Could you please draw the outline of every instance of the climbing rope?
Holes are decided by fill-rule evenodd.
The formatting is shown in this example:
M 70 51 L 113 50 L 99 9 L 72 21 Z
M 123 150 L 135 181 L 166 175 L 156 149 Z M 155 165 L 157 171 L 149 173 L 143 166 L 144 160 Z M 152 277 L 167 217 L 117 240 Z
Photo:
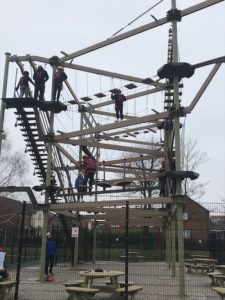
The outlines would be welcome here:
M 116 35 L 127 27 L 134 23 L 134 22 L 143 16 L 148 12 L 154 8 L 162 2 L 165 0 L 162 0 L 158 2 L 147 10 L 137 17 L 130 22 L 125 26 L 123 27 L 119 30 L 115 32 L 112 36 L 115 36 Z M 156 18 L 155 17 L 151 15 L 155 21 L 156 21 Z

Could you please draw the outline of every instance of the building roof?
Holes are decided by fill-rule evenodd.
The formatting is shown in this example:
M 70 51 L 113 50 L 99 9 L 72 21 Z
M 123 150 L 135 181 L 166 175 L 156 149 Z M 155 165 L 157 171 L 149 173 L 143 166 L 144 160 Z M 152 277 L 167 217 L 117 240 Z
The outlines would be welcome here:
M 16 213 L 20 213 L 22 208 L 22 202 L 17 200 L 2 196 L 0 196 L 0 215 L 4 215 L 4 212 L 9 213 L 7 212 L 13 211 Z M 27 203 L 26 206 L 26 214 L 29 215 L 30 215 L 36 211 L 31 203 Z

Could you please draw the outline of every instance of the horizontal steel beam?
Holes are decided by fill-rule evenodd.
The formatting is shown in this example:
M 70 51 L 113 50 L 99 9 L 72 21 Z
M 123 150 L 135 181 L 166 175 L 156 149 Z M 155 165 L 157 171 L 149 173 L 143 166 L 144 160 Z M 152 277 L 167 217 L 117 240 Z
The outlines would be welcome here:
M 139 117 L 134 118 L 129 120 L 120 121 L 120 122 L 103 125 L 97 126 L 93 128 L 83 129 L 85 130 L 80 130 L 68 133 L 64 133 L 60 135 L 56 135 L 55 137 L 55 141 L 61 141 L 67 138 L 70 138 L 80 136 L 84 136 L 89 134 L 105 132 L 106 131 L 115 129 L 119 129 L 122 127 L 130 126 L 139 124 L 143 123 L 154 122 L 158 121 L 158 120 L 167 118 L 170 116 L 170 112 L 166 111 L 168 112 L 164 112 L 156 114 Z
M 84 140 L 76 139 L 77 140 L 71 139 L 64 139 L 59 141 L 61 143 L 66 144 L 83 146 L 87 146 L 100 149 L 109 149 L 118 151 L 122 151 L 135 153 L 146 154 L 151 154 L 152 156 L 152 158 L 163 158 L 164 156 L 164 151 L 152 150 L 147 148 L 133 147 L 119 145 L 115 145 L 97 142 Z
M 167 17 L 162 18 L 156 21 L 149 23 L 145 25 L 131 30 L 119 35 L 111 37 L 103 41 L 90 46 L 72 53 L 61 58 L 60 61 L 61 63 L 91 52 L 100 49 L 104 47 L 123 40 L 141 33 L 151 29 L 156 28 L 164 24 L 168 23 Z M 203 9 L 215 4 L 217 4 L 225 0 L 208 0 L 195 5 L 181 11 L 181 16 L 183 17 L 195 12 Z
M 154 204 L 172 204 L 173 201 L 171 197 L 159 197 L 155 198 L 147 198 L 143 199 L 143 198 L 138 199 L 120 200 L 99 201 L 95 202 L 89 202 L 69 203 L 64 203 L 50 204 L 49 209 L 53 211 L 65 210 L 76 211 L 82 211 L 80 210 L 87 211 L 91 211 L 91 209 L 106 207 L 117 206 L 122 206 L 126 205 L 127 201 L 129 205 L 134 205 L 139 206 L 137 205 Z

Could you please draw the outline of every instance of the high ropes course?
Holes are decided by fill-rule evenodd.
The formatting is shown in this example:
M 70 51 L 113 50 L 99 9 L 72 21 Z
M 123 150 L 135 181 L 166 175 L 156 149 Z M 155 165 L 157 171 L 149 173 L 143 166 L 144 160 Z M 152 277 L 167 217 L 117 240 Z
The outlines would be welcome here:
M 103 41 L 70 54 L 62 52 L 62 57 L 55 56 L 48 58 L 32 55 L 19 56 L 6 53 L 5 69 L 1 109 L 0 140 L 3 140 L 3 125 L 5 109 L 14 109 L 16 126 L 19 126 L 35 169 L 35 175 L 40 179 L 40 184 L 32 188 L 45 193 L 45 204 L 38 204 L 31 188 L 2 187 L 0 191 L 26 191 L 35 207 L 44 211 L 44 222 L 42 244 L 42 267 L 44 260 L 45 241 L 48 224 L 48 212 L 53 211 L 59 214 L 66 231 L 70 234 L 72 224 L 81 224 L 94 219 L 96 227 L 99 213 L 104 213 L 104 225 L 115 224 L 124 227 L 125 211 L 120 209 L 128 203 L 131 217 L 128 225 L 137 226 L 140 222 L 140 215 L 142 225 L 162 227 L 178 241 L 179 263 L 179 292 L 181 296 L 185 294 L 184 275 L 183 207 L 187 198 L 182 192 L 182 181 L 187 178 L 193 180 L 199 178 L 197 173 L 181 169 L 180 133 L 182 129 L 181 119 L 191 113 L 222 64 L 225 62 L 225 56 L 193 64 L 178 61 L 177 23 L 190 14 L 217 4 L 223 0 L 207 0 L 181 11 L 176 8 L 174 4 L 165 17 L 126 32 L 115 35 Z M 129 38 L 146 31 L 154 29 L 167 23 L 171 24 L 168 34 L 168 49 L 167 64 L 158 67 L 156 78 L 142 78 L 74 64 L 74 60 L 78 57 Z M 101 90 L 97 93 L 79 98 L 69 79 L 65 80 L 63 93 L 67 93 L 67 100 L 53 101 L 52 97 L 43 101 L 34 99 L 31 90 L 28 98 L 7 97 L 8 68 L 10 63 L 17 64 L 21 72 L 24 73 L 24 63 L 28 63 L 33 73 L 37 68 L 37 64 L 41 63 L 51 67 L 53 79 L 58 67 L 83 72 L 127 83 L 125 85 L 114 86 L 105 91 Z M 74 186 L 74 176 L 81 168 L 81 161 L 84 154 L 93 156 L 97 162 L 97 168 L 95 176 L 95 187 L 92 193 L 84 192 L 82 201 Z M 213 65 L 204 82 L 188 106 L 182 106 L 183 78 L 189 78 L 195 75 L 195 70 L 208 65 Z M 158 93 L 163 94 L 163 103 L 161 111 L 144 109 L 144 114 L 129 113 L 129 104 L 140 98 Z M 126 108 L 128 112 L 120 122 L 115 122 L 114 102 L 109 95 L 119 89 L 126 97 Z M 60 119 L 62 114 L 63 118 L 78 119 L 78 126 L 70 131 L 55 131 L 54 124 L 55 118 Z M 162 159 L 165 163 L 165 168 L 160 170 Z M 172 263 L 175 267 L 174 255 L 171 253 Z M 165 184 L 163 191 L 159 181 Z M 154 204 L 161 208 L 160 210 L 155 209 Z

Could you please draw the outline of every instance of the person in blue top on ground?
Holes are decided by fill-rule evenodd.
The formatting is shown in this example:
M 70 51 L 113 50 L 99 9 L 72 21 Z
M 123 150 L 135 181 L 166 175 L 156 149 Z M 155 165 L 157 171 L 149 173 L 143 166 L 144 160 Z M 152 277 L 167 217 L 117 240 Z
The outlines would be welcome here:
M 48 274 L 53 275 L 53 269 L 54 261 L 56 254 L 56 245 L 54 240 L 53 240 L 50 232 L 47 233 L 46 249 L 46 253 L 45 268 L 45 275 L 48 276 Z
M 114 94 L 113 92 L 111 95 L 111 99 L 115 101 L 115 108 L 117 121 L 119 121 L 119 117 L 122 121 L 123 119 L 123 102 L 126 101 L 126 97 L 122 94 L 120 89 L 117 89 Z
M 79 198 L 83 199 L 83 195 L 79 195 L 81 193 L 85 192 L 84 182 L 84 178 L 82 172 L 79 172 L 78 176 L 75 181 L 75 189 L 76 187 L 78 194 L 79 192 L 78 196 L 78 201 L 81 199 Z

